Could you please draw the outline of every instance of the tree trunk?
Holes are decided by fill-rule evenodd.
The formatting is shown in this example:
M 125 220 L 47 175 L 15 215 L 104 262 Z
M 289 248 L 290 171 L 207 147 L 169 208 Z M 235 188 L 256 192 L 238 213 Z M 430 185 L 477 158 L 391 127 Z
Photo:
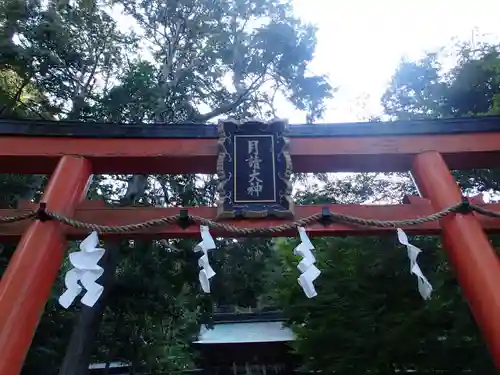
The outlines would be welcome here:
M 89 372 L 89 367 L 94 344 L 103 316 L 106 305 L 106 301 L 113 287 L 114 278 L 118 262 L 120 246 L 118 242 L 105 243 L 105 254 L 99 263 L 104 270 L 103 275 L 96 281 L 104 287 L 103 294 L 96 304 L 92 307 L 83 306 L 75 324 L 61 367 L 59 371 L 59 375 L 87 375 Z M 125 206 L 133 204 L 139 198 L 143 196 L 147 183 L 147 176 L 141 175 L 135 175 L 129 182 L 125 197 L 121 200 L 120 205 Z
M 103 315 L 106 304 L 106 300 L 112 288 L 115 272 L 118 263 L 120 244 L 116 243 L 106 243 L 106 250 L 105 254 L 99 263 L 104 270 L 104 273 L 98 281 L 104 288 L 103 294 L 96 304 L 92 307 L 88 307 L 83 305 L 72 333 L 69 343 L 67 347 L 65 356 L 59 372 L 60 375 L 87 375 L 89 371 L 90 359 L 95 341 Z

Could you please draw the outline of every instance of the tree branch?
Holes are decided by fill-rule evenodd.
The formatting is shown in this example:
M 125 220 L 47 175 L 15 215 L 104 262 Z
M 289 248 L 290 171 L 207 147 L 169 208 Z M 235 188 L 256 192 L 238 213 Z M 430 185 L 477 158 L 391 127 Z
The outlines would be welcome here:
M 210 112 L 203 114 L 194 115 L 194 122 L 205 122 L 213 118 L 226 113 L 230 112 L 234 110 L 245 101 L 249 95 L 255 88 L 257 84 L 268 72 L 264 72 L 264 73 L 254 80 L 245 91 L 245 92 L 241 94 L 232 102 L 221 106 L 217 108 Z

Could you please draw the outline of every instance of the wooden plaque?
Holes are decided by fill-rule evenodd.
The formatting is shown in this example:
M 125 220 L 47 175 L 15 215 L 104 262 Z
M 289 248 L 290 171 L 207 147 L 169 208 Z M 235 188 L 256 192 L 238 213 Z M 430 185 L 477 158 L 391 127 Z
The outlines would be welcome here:
M 237 217 L 260 218 L 271 216 L 282 217 L 293 216 L 292 188 L 290 179 L 292 171 L 292 164 L 289 152 L 288 123 L 283 120 L 274 120 L 269 122 L 251 121 L 241 122 L 234 120 L 219 121 L 218 127 L 219 143 L 219 151 L 217 163 L 217 172 L 219 180 L 218 191 L 219 195 L 218 208 L 218 218 L 233 218 Z

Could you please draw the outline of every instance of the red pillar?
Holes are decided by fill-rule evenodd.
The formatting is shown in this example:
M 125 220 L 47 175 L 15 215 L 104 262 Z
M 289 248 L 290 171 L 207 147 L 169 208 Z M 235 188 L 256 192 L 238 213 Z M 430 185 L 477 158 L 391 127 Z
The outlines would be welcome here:
M 27 353 L 40 318 L 61 264 L 66 243 L 60 224 L 54 221 L 34 221 L 23 236 L 0 282 L 0 375 L 18 375 L 22 368 L 25 357 Z M 47 210 L 57 212 L 66 215 L 72 215 L 76 207 L 86 194 L 91 175 L 91 167 L 89 161 L 79 157 L 71 156 L 64 156 L 60 161 L 50 180 L 42 199 L 47 205 Z
M 458 281 L 467 300 L 477 323 L 481 330 L 497 368 L 500 370 L 500 263 L 494 250 L 474 214 L 451 214 L 443 219 L 441 223 L 445 248 L 450 261 L 455 270 Z M 436 152 L 427 152 L 417 156 L 414 162 L 412 173 L 419 189 L 423 195 L 431 200 L 433 206 L 436 211 L 444 209 L 461 201 L 461 192 L 445 162 L 440 154 Z

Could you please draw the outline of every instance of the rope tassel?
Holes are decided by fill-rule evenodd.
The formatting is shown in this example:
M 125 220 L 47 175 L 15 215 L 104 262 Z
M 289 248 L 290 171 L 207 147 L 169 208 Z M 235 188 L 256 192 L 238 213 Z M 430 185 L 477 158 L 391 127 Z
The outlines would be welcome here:
M 432 286 L 423 274 L 417 262 L 417 258 L 421 250 L 417 247 L 409 243 L 408 238 L 406 234 L 402 229 L 398 228 L 397 230 L 398 238 L 399 242 L 403 245 L 407 247 L 407 251 L 410 262 L 410 272 L 416 276 L 418 281 L 418 289 L 423 299 L 429 299 L 431 296 L 433 290 Z
M 198 263 L 201 268 L 202 268 L 199 273 L 199 279 L 202 290 L 206 293 L 210 293 L 210 280 L 216 273 L 209 264 L 208 251 L 216 248 L 215 243 L 209 231 L 209 227 L 201 225 L 200 228 L 200 233 L 203 240 L 195 246 L 193 250 L 196 252 L 203 252 L 203 255 L 199 258 Z
M 308 298 L 312 298 L 318 295 L 317 294 L 313 282 L 318 278 L 321 272 L 314 264 L 317 261 L 311 251 L 314 247 L 312 244 L 303 227 L 298 227 L 299 234 L 301 242 L 294 250 L 295 255 L 303 257 L 297 267 L 302 273 L 298 278 L 298 282 L 301 287 Z
M 79 247 L 80 251 L 73 252 L 69 256 L 69 260 L 73 268 L 66 273 L 65 280 L 66 291 L 60 296 L 59 301 L 60 305 L 65 308 L 69 307 L 84 288 L 87 291 L 81 299 L 81 303 L 92 308 L 102 294 L 104 288 L 95 282 L 100 278 L 104 271 L 98 264 L 106 250 L 96 247 L 99 245 L 99 241 L 97 232 L 93 232 L 81 242 Z

